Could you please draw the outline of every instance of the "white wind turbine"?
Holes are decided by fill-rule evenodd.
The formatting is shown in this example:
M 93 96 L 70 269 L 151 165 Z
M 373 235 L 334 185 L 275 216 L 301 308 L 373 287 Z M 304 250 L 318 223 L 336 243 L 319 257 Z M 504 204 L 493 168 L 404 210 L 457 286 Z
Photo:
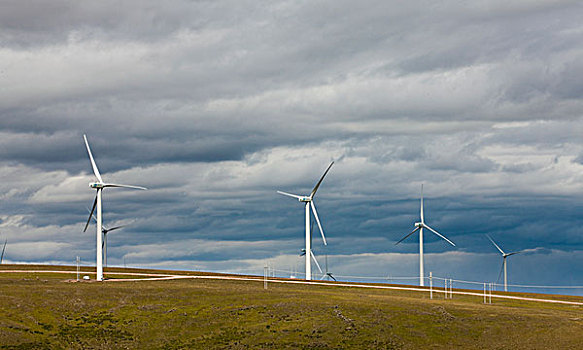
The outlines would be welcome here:
M 127 225 L 122 225 L 111 228 L 108 229 L 104 224 L 102 224 L 103 242 L 102 241 L 103 256 L 104 266 L 108 267 L 107 266 L 107 234 L 112 231 L 125 227 Z M 96 223 L 97 219 L 95 215 L 87 208 L 87 210 L 92 216 L 92 217 Z
M 94 211 L 96 210 L 96 221 L 97 225 L 96 233 L 97 241 L 96 246 L 97 250 L 96 255 L 97 263 L 96 261 L 97 274 L 96 278 L 99 282 L 103 280 L 103 275 L 102 232 L 102 189 L 109 187 L 118 187 L 135 189 L 146 190 L 145 187 L 138 186 L 107 183 L 103 181 L 99 171 L 94 160 L 86 135 L 83 135 L 86 147 L 90 160 L 94 174 L 98 182 L 90 183 L 90 187 L 96 189 L 96 196 L 88 219 L 85 227 L 83 231 L 85 232 L 91 220 Z
M 325 273 L 322 277 L 322 279 L 326 278 L 327 279 L 331 279 L 335 281 L 337 281 L 336 279 L 330 271 L 329 273 L 328 266 L 328 256 L 326 253 L 325 258 L 325 269 L 326 269 Z
M 424 269 L 423 246 L 423 229 L 425 228 L 429 230 L 438 236 L 446 241 L 453 246 L 455 246 L 455 244 L 447 238 L 439 233 L 435 230 L 428 226 L 424 221 L 424 216 L 423 193 L 423 185 L 421 185 L 421 196 L 420 217 L 421 221 L 414 224 L 415 228 L 412 232 L 408 234 L 396 243 L 394 244 L 398 244 L 419 230 L 419 269 L 420 273 L 419 276 L 420 286 L 424 286 Z
M 489 235 L 486 235 L 487 237 L 495 247 L 499 250 L 502 255 L 503 259 L 503 262 L 502 267 L 504 271 L 504 291 L 506 292 L 508 291 L 507 286 L 507 257 L 520 253 L 521 251 L 506 253 L 499 247 Z M 500 272 L 499 275 L 500 277 Z
M 305 203 L 305 250 L 306 254 L 305 269 L 306 273 L 305 276 L 306 280 L 311 280 L 311 266 L 310 257 L 314 255 L 311 250 L 310 210 L 311 208 L 319 228 L 324 244 L 324 245 L 328 245 L 315 207 L 313 200 L 316 193 L 324 178 L 334 163 L 333 161 L 332 161 L 316 185 L 308 196 L 302 196 L 280 191 L 276 192 L 280 194 L 298 199 L 301 202 Z
M 7 238 L 6 237 L 5 241 L 2 251 L 0 258 L 0 264 L 4 263 L 3 262 L 3 259 L 6 247 L 7 242 Z

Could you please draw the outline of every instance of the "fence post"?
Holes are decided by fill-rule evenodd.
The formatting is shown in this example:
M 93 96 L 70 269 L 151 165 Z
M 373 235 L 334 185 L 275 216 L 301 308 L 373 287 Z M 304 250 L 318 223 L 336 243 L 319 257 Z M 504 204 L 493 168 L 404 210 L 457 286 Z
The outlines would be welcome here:
M 430 272 L 429 275 L 430 291 L 430 299 L 433 299 L 433 291 L 432 289 L 433 285 L 432 276 L 432 272 Z
M 489 299 L 489 304 L 493 303 L 492 302 L 492 283 L 490 283 Z
M 444 278 L 444 299 L 447 299 L 448 288 L 447 283 L 448 282 L 447 278 Z
M 485 304 L 487 303 L 486 294 L 486 283 L 483 284 L 483 290 L 484 292 L 483 297 L 484 295 L 484 299 L 483 303 Z
M 76 266 L 77 278 L 77 282 L 79 281 L 80 267 L 80 257 L 78 256 L 76 256 Z
M 264 266 L 264 289 L 267 289 L 267 278 L 269 273 L 268 268 L 268 266 Z
M 453 299 L 453 279 L 450 279 L 450 299 Z

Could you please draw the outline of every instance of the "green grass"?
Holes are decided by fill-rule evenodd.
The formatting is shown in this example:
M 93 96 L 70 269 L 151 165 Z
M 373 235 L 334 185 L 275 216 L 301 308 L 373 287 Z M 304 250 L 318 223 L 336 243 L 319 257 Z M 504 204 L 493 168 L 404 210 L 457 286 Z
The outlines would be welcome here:
M 454 300 L 428 299 L 427 293 L 270 283 L 265 291 L 262 282 L 207 280 L 188 280 L 88 283 L 64 283 L 75 275 L 67 275 L 20 273 L 16 274 L 0 274 L 0 348 L 11 349 L 121 349 L 233 349 L 262 348 L 317 349 L 370 348 L 384 349 L 451 348 L 472 349 L 578 349 L 583 343 L 583 311 L 581 307 L 530 302 L 493 300 L 493 305 L 483 305 L 480 297 L 454 296 Z

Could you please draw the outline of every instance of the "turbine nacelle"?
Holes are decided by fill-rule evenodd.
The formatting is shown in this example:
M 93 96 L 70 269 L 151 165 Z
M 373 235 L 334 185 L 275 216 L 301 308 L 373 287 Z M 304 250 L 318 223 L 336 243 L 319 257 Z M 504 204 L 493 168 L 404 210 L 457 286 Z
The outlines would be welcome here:
M 424 227 L 424 223 L 422 222 L 417 222 L 413 225 L 418 228 L 422 228 Z
M 311 202 L 312 200 L 312 198 L 310 197 L 303 196 L 305 197 L 299 197 L 298 200 L 300 202 Z
M 105 184 L 101 183 L 90 183 L 89 186 L 94 189 L 101 189 L 105 187 Z

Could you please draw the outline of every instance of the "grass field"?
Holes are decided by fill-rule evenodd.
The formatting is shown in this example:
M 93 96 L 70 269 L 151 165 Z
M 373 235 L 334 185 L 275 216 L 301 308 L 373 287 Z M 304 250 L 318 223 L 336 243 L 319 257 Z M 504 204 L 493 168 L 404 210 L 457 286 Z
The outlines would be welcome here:
M 486 306 L 479 297 L 455 296 L 453 300 L 443 300 L 441 294 L 431 301 L 427 293 L 351 288 L 270 283 L 265 291 L 262 282 L 213 280 L 182 280 L 88 283 L 66 283 L 76 275 L 60 275 L 48 273 L 0 273 L 0 349 L 91 349 L 147 349 L 151 348 L 178 349 L 317 348 L 440 349 L 581 349 L 583 345 L 583 307 L 508 300 L 498 301 Z M 25 268 L 21 266 L 1 265 L 3 270 Z M 582 302 L 583 298 L 570 297 Z

